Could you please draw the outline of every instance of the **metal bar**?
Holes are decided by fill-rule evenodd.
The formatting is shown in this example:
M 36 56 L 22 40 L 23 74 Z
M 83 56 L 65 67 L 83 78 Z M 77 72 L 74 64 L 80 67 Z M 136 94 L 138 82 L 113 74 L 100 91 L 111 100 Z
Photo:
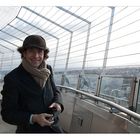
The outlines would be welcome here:
M 111 8 L 112 12 L 111 10 L 111 15 L 110 22 L 109 26 L 107 39 L 105 52 L 104 57 L 103 66 L 103 70 L 102 70 L 104 73 L 104 70 L 106 67 L 108 55 L 109 46 L 110 42 L 111 34 L 113 23 L 114 15 L 115 9 L 115 7 L 108 7 Z
M 57 41 L 57 42 L 55 54 L 54 58 L 53 69 L 55 69 L 56 59 L 58 51 L 59 42 L 59 38 Z
M 68 65 L 70 53 L 72 41 L 73 33 L 71 33 L 69 45 L 67 56 L 65 68 L 65 74 L 67 71 Z
M 8 35 L 17 39 L 21 41 L 23 41 L 23 40 L 17 37 L 10 34 L 6 32 L 1 30 L 1 32 L 2 32 Z
M 89 24 L 91 23 L 87 20 L 73 13 L 68 10 L 67 10 L 60 6 L 56 6 L 57 8 L 67 13 L 68 13 L 73 16 L 77 18 L 82 20 L 83 21 L 84 21 Z
M 88 29 L 86 42 L 85 47 L 84 55 L 82 69 L 83 74 L 84 73 L 85 65 L 86 64 L 87 52 L 89 40 L 90 32 L 91 23 L 88 24 Z
M 13 52 L 15 51 L 1 44 L 0 45 L 1 46 Z
M 8 43 L 14 45 L 12 46 L 20 47 L 16 45 L 17 44 L 11 43 L 11 42 L 6 40 L 2 38 L 0 38 L 2 40 Z
M 23 33 L 27 35 L 30 35 L 25 32 L 9 24 L 8 23 L 9 26 Z
M 122 112 L 123 112 L 132 117 L 138 120 L 140 120 L 140 114 L 137 113 L 130 110 L 115 103 L 111 101 L 109 101 L 100 97 L 98 97 L 94 95 L 88 93 L 78 90 L 75 89 L 70 87 L 59 85 L 56 86 L 58 87 L 68 89 L 73 91 L 77 93 L 91 98 L 92 99 L 99 101 L 108 105 L 117 109 Z
M 28 8 L 24 6 L 22 7 L 29 11 L 37 15 L 38 16 L 39 16 L 44 19 L 56 25 L 57 26 L 58 26 L 63 29 L 69 32 L 73 32 L 72 31 L 66 28 L 55 22 L 43 16 L 38 13 L 37 13 L 29 8 Z
M 57 37 L 43 30 L 32 24 L 24 20 L 19 17 L 17 17 L 18 19 L 31 26 L 45 33 L 46 34 L 47 34 L 52 37 L 56 39 L 59 39 Z

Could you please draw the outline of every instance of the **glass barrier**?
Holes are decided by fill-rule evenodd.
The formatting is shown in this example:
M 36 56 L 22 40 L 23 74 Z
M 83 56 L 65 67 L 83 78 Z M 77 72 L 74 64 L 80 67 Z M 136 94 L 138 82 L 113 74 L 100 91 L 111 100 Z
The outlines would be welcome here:
M 61 80 L 62 82 L 62 74 L 54 74 L 54 80 L 56 85 L 61 85 L 62 84 Z
M 64 86 L 68 86 L 73 88 L 77 88 L 78 79 L 79 75 L 77 74 L 67 74 L 69 75 L 64 75 Z
M 124 107 L 129 108 L 129 104 L 130 98 L 133 96 L 131 96 L 133 84 L 134 82 L 134 78 L 130 77 L 112 77 L 108 76 L 110 77 L 101 77 L 101 84 L 99 94 L 100 97 L 107 99 L 116 103 Z
M 91 93 L 95 95 L 96 93 L 98 78 L 99 76 L 98 75 L 88 74 L 83 74 L 85 75 L 80 75 L 79 78 L 79 90 L 80 90 Z

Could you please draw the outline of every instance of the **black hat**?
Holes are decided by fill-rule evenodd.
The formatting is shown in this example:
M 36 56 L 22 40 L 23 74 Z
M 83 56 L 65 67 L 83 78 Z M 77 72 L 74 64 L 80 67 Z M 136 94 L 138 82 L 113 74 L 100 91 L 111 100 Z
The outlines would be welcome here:
M 26 49 L 31 48 L 37 48 L 41 49 L 45 51 L 46 50 L 48 50 L 47 46 L 46 48 L 46 43 L 44 38 L 42 36 L 38 35 L 31 35 L 27 37 L 26 37 L 24 41 L 23 40 L 23 44 L 21 48 L 20 46 L 17 50 L 21 53 Z

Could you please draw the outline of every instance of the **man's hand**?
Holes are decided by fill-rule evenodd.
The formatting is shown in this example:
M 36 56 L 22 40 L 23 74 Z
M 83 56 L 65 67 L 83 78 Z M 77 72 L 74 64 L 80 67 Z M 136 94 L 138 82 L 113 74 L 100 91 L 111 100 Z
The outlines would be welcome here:
M 50 108 L 55 108 L 57 110 L 55 111 L 61 112 L 62 109 L 61 108 L 60 104 L 56 103 L 52 103 L 49 107 Z
M 38 123 L 39 125 L 43 127 L 46 126 L 51 126 L 54 122 L 53 118 L 53 114 L 42 113 L 40 114 L 33 114 L 32 119 L 33 124 L 34 123 Z

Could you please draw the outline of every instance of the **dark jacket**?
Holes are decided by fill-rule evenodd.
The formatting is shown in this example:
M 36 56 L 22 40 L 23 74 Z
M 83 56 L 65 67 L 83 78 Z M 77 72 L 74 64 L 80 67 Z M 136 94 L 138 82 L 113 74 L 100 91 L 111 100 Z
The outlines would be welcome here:
M 56 119 L 54 127 L 50 127 L 48 126 L 42 127 L 37 124 L 30 124 L 29 122 L 31 114 L 49 113 L 49 111 L 48 107 L 54 102 L 59 103 L 61 106 L 63 111 L 62 99 L 61 95 L 59 91 L 56 87 L 53 79 L 53 75 L 51 66 L 47 65 L 48 69 L 50 69 L 51 73 L 50 77 L 48 79 L 44 88 L 42 89 L 29 73 L 20 65 L 20 66 L 11 71 L 11 72 L 4 77 L 4 84 L 2 92 L 1 90 L 2 98 L 2 105 L 1 103 L 2 108 L 1 112 L 2 118 L 5 122 L 15 125 L 17 125 L 17 131 L 15 132 L 24 133 L 50 133 L 57 132 L 61 131 L 58 122 L 59 124 L 58 117 Z

